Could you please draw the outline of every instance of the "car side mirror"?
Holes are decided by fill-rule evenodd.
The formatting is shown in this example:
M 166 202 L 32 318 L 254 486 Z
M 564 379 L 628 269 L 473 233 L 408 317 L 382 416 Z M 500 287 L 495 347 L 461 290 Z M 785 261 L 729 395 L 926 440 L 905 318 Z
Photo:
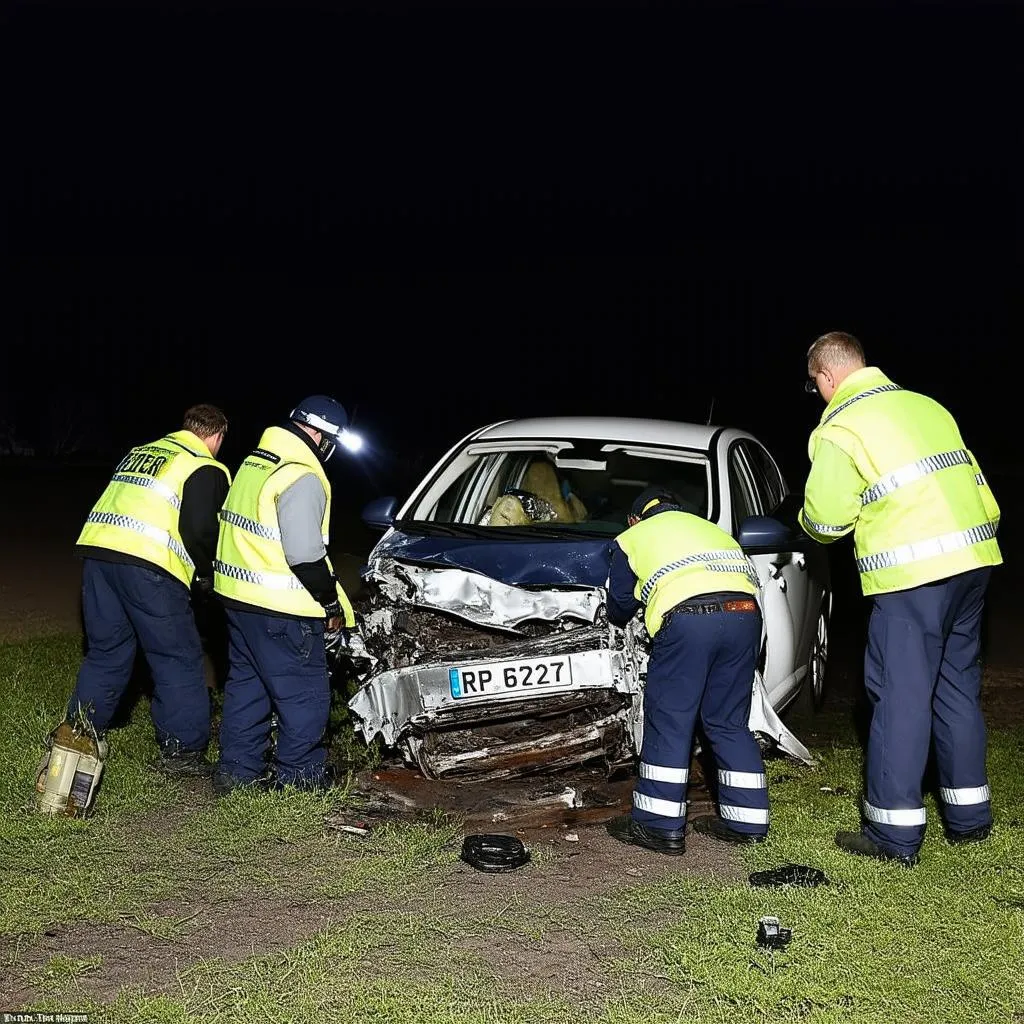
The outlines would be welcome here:
M 742 520 L 739 528 L 737 540 L 746 553 L 757 552 L 772 552 L 790 550 L 793 545 L 793 535 L 791 529 L 784 523 L 773 517 L 753 515 Z
M 361 517 L 365 525 L 372 529 L 386 530 L 393 526 L 398 504 L 397 498 L 393 496 L 387 496 L 374 499 L 367 503 L 362 510 Z

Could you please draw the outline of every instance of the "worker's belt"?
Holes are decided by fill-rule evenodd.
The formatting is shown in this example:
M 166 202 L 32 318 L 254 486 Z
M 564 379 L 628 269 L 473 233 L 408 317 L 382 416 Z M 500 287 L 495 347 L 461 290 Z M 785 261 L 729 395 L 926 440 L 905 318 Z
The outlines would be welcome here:
M 716 614 L 726 612 L 757 612 L 757 602 L 751 598 L 738 598 L 718 601 L 698 601 L 690 600 L 682 602 L 670 609 L 665 617 L 678 613 L 695 615 L 702 614 Z

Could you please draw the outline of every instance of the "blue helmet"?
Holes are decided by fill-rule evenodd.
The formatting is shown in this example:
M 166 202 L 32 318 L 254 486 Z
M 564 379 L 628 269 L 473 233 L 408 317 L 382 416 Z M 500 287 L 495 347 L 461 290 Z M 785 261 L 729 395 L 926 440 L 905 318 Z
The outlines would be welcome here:
M 319 447 L 322 460 L 326 463 L 335 451 L 337 444 L 341 443 L 352 450 L 358 447 L 358 438 L 348 430 L 348 416 L 344 407 L 334 399 L 320 394 L 305 399 L 292 410 L 289 418 L 293 421 L 304 424 L 320 432 L 324 436 Z

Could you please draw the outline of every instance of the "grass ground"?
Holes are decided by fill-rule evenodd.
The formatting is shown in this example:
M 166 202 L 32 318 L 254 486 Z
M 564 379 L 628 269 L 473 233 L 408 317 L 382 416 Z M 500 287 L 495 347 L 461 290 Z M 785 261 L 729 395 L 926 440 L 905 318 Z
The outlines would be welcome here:
M 1024 729 L 993 733 L 989 765 L 998 824 L 989 843 L 959 850 L 943 842 L 933 802 L 921 866 L 913 871 L 843 856 L 830 843 L 836 829 L 855 826 L 861 755 L 851 739 L 822 750 L 815 770 L 770 762 L 773 831 L 770 842 L 711 870 L 694 870 L 700 840 L 678 861 L 619 847 L 610 878 L 590 879 L 587 858 L 612 842 L 598 829 L 580 831 L 580 843 L 537 846 L 533 863 L 509 876 L 480 876 L 459 863 L 460 825 L 441 817 L 380 828 L 363 837 L 331 831 L 324 820 L 346 807 L 347 794 L 240 794 L 216 803 L 200 785 L 171 784 L 145 767 L 155 752 L 145 700 L 116 734 L 95 816 L 84 822 L 48 819 L 26 810 L 43 735 L 58 719 L 80 659 L 79 638 L 69 634 L 0 648 L 0 1010 L 87 1010 L 118 1022 L 239 1021 L 510 1022 L 736 1022 L 1023 1022 L 1024 1010 Z M 753 889 L 746 873 L 790 861 L 822 867 L 831 883 L 816 889 Z M 757 920 L 772 913 L 794 931 L 785 952 L 761 952 L 754 943 Z

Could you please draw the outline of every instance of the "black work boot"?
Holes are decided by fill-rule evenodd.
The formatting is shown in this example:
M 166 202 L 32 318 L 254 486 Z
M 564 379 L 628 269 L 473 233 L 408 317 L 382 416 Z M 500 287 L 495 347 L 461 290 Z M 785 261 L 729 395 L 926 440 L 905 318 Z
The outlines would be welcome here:
M 167 740 L 162 743 L 157 757 L 152 766 L 165 775 L 178 778 L 187 777 L 210 778 L 214 767 L 205 759 L 203 751 L 182 749 L 179 740 Z
M 919 859 L 917 854 L 900 855 L 887 850 L 879 846 L 868 836 L 861 832 L 841 831 L 836 834 L 835 841 L 837 846 L 844 851 L 856 855 L 869 857 L 877 860 L 894 862 L 908 868 L 915 866 Z
M 966 832 L 955 832 L 947 828 L 945 834 L 947 842 L 953 845 L 962 845 L 982 842 L 989 838 L 992 828 L 991 823 Z
M 612 837 L 625 844 L 641 846 L 654 851 L 668 855 L 681 855 L 685 853 L 685 833 L 683 829 L 673 830 L 658 829 L 642 825 L 633 820 L 629 814 L 617 817 L 608 823 L 607 830 Z
M 305 778 L 289 781 L 283 781 L 276 778 L 268 785 L 273 791 L 282 791 L 288 787 L 292 787 L 304 791 L 322 792 L 337 785 L 342 781 L 340 774 L 333 764 L 325 764 L 322 774 L 316 779 Z
M 738 845 L 745 845 L 763 842 L 767 839 L 767 834 L 755 834 L 739 832 L 725 824 L 722 819 L 714 815 L 704 815 L 693 819 L 692 826 L 694 831 L 718 840 Z
M 268 786 L 268 778 L 264 776 L 259 776 L 254 779 L 244 780 L 232 775 L 221 768 L 216 766 L 212 773 L 212 782 L 215 795 L 222 798 L 239 789 L 250 790 L 266 790 Z

